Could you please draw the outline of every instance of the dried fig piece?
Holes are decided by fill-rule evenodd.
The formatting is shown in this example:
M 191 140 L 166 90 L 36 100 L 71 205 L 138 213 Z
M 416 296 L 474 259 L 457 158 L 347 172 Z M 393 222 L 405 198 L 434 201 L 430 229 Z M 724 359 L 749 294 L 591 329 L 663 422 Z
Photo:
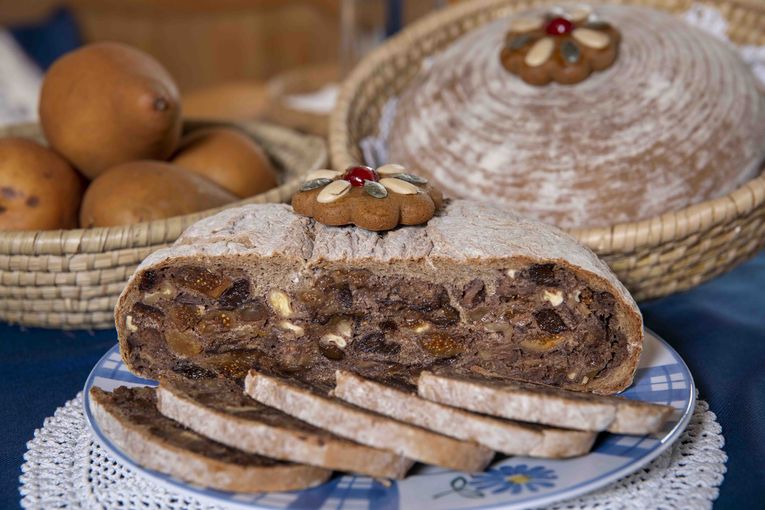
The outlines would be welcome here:
M 450 336 L 442 332 L 433 332 L 424 336 L 419 340 L 421 347 L 431 355 L 437 358 L 448 358 L 456 356 L 464 352 L 464 348 L 462 344 Z
M 556 334 L 568 329 L 565 323 L 558 313 L 550 309 L 541 309 L 533 314 L 539 328 L 549 333 Z
M 182 286 L 196 291 L 205 295 L 210 298 L 217 299 L 232 285 L 232 281 L 228 277 L 216 274 L 205 268 L 193 266 L 184 266 L 175 271 L 173 277 L 176 282 Z
M 183 333 L 176 330 L 166 330 L 165 336 L 167 345 L 172 352 L 182 357 L 188 357 L 193 356 L 202 352 L 202 344 L 192 335 L 187 333 Z
M 564 335 L 559 335 L 543 336 L 538 336 L 525 339 L 520 342 L 521 347 L 528 351 L 539 353 L 547 352 L 557 347 L 564 339 Z
M 196 326 L 196 324 L 202 319 L 202 310 L 197 305 L 187 305 L 177 304 L 169 309 L 170 322 L 180 331 L 185 331 Z
M 207 312 L 200 321 L 196 325 L 195 330 L 201 334 L 218 333 L 230 331 L 236 324 L 236 318 L 233 312 L 218 310 Z

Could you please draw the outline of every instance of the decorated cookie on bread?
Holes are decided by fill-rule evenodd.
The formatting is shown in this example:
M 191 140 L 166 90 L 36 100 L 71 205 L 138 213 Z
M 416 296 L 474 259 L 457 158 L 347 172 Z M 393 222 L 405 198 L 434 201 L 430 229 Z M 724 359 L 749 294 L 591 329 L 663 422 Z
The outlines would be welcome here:
M 337 226 L 351 224 L 372 231 L 383 231 L 392 229 L 399 225 L 418 225 L 427 222 L 442 204 L 441 192 L 429 185 L 427 179 L 411 173 L 403 166 L 396 164 L 387 164 L 376 169 L 365 166 L 353 166 L 342 172 L 331 170 L 319 170 L 309 173 L 299 191 L 293 196 L 292 203 L 295 212 L 311 217 L 324 224 Z

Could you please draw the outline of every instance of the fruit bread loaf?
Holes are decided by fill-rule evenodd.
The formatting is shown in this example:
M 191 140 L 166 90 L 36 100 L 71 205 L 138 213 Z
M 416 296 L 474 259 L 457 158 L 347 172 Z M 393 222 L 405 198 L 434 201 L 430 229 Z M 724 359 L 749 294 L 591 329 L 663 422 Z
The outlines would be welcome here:
M 135 461 L 145 467 L 197 484 L 217 489 L 242 492 L 282 491 L 303 489 L 321 484 L 330 477 L 332 471 L 316 467 L 290 463 L 246 453 L 215 442 L 201 436 L 159 413 L 156 407 L 155 389 L 146 387 L 120 387 L 109 393 L 95 386 L 89 391 L 95 417 L 102 429 L 114 443 Z
M 195 380 L 175 376 L 170 378 L 163 378 L 157 390 L 157 408 L 164 415 L 208 438 L 250 453 L 342 471 L 363 474 L 379 478 L 403 478 L 414 461 L 391 452 L 380 450 L 346 440 L 290 416 L 274 408 L 259 403 L 245 394 L 241 385 L 222 378 Z
M 349 439 L 377 448 L 386 449 L 421 462 L 459 471 L 470 472 L 482 471 L 494 457 L 494 451 L 471 442 L 464 442 L 351 405 L 330 395 L 327 388 L 314 387 L 293 379 L 285 379 L 251 370 L 245 380 L 245 392 L 257 401 L 280 410 L 302 420 Z
M 470 412 L 419 397 L 416 388 L 390 380 L 383 383 L 363 378 L 351 372 L 337 371 L 333 395 L 354 405 L 464 441 L 472 441 L 507 455 L 520 455 L 545 458 L 564 458 L 582 455 L 589 453 L 597 433 L 542 426 L 495 418 Z
M 673 407 L 618 397 L 594 395 L 568 391 L 535 384 L 438 374 L 424 371 L 419 375 L 418 392 L 421 397 L 441 403 L 495 416 L 588 431 L 608 431 L 613 433 L 642 435 L 658 432 L 674 411 Z
M 118 301 L 115 314 L 122 355 L 131 372 L 154 379 L 170 372 L 192 378 L 222 375 L 241 380 L 251 367 L 279 373 L 296 374 L 309 383 L 333 385 L 336 369 L 349 369 L 367 378 L 393 377 L 414 383 L 421 370 L 448 366 L 454 373 L 516 379 L 605 394 L 621 391 L 631 383 L 642 347 L 642 319 L 636 304 L 607 266 L 590 251 L 559 230 L 490 205 L 467 201 L 452 201 L 424 226 L 405 227 L 380 234 L 355 227 L 328 227 L 296 214 L 286 205 L 253 205 L 224 211 L 190 227 L 172 246 L 153 253 L 138 267 Z

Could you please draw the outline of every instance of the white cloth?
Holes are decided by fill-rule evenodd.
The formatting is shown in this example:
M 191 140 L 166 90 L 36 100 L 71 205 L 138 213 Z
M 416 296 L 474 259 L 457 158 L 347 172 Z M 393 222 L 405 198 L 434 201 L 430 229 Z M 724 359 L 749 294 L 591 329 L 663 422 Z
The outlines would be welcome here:
M 32 509 L 66 509 L 118 508 L 130 510 L 211 510 L 219 508 L 156 487 L 110 458 L 91 435 L 84 418 L 81 394 L 50 416 L 29 442 L 21 477 L 22 507 Z M 675 445 L 641 470 L 593 493 L 554 505 L 548 508 L 573 510 L 598 509 L 702 509 L 711 507 L 724 476 L 727 457 L 722 448 L 724 444 L 721 428 L 706 402 L 699 400 L 687 429 Z
M 0 28 L 0 126 L 10 124 L 37 120 L 37 108 L 42 78 L 42 73 L 37 67 L 25 54 L 8 32 Z

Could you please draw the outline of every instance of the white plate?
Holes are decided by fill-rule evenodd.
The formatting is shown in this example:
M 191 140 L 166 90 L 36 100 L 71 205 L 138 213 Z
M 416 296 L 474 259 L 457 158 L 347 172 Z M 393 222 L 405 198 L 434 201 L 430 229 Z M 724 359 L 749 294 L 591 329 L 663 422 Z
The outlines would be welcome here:
M 550 460 L 515 457 L 505 458 L 494 463 L 486 472 L 472 475 L 436 468 L 417 465 L 410 476 L 387 487 L 368 477 L 347 475 L 333 477 L 329 482 L 309 490 L 278 493 L 241 494 L 216 490 L 187 483 L 161 473 L 143 468 L 135 463 L 104 434 L 93 418 L 89 393 L 91 386 L 97 386 L 109 390 L 121 385 L 136 386 L 155 386 L 155 382 L 142 379 L 130 374 L 121 359 L 116 345 L 96 365 L 87 380 L 84 393 L 84 408 L 88 423 L 99 442 L 115 459 L 156 484 L 185 497 L 192 497 L 211 504 L 238 508 L 350 510 L 362 509 L 379 510 L 410 510 L 516 509 L 541 506 L 590 492 L 636 471 L 651 461 L 678 439 L 689 422 L 695 403 L 695 391 L 692 376 L 680 356 L 663 340 L 647 331 L 644 349 L 633 385 L 621 395 L 629 398 L 671 405 L 677 410 L 663 432 L 653 436 L 639 437 L 604 433 L 598 438 L 591 453 L 585 456 L 564 460 Z

